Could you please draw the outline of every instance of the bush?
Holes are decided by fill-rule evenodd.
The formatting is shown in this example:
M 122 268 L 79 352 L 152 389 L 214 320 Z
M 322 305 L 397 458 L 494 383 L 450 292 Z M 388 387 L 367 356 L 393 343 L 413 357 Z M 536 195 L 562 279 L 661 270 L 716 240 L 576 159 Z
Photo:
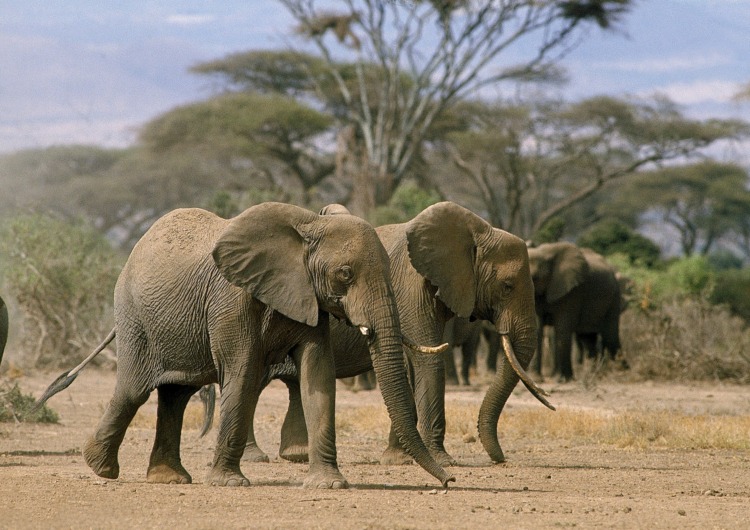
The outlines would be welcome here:
M 653 266 L 660 260 L 660 249 L 653 241 L 637 233 L 621 222 L 616 220 L 605 220 L 594 225 L 583 235 L 579 238 L 577 244 L 580 246 L 589 248 L 603 255 L 619 254 L 626 255 L 631 264 L 637 264 L 649 267 Z
M 19 421 L 43 423 L 58 423 L 59 417 L 55 411 L 44 405 L 34 412 L 30 412 L 35 402 L 35 398 L 30 395 L 22 393 L 17 383 L 12 386 L 4 385 L 0 390 L 0 422 Z
M 123 260 L 110 246 L 104 238 L 92 229 L 80 223 L 71 224 L 43 215 L 23 215 L 9 220 L 0 227 L 0 254 L 2 277 L 6 292 L 14 298 L 22 318 L 21 348 L 28 357 L 24 363 L 32 366 L 55 368 L 77 362 L 97 344 L 112 327 L 112 303 L 114 286 Z
M 621 317 L 620 330 L 623 352 L 631 367 L 631 377 L 643 379 L 681 380 L 718 380 L 741 383 L 750 383 L 750 330 L 741 319 L 731 314 L 727 308 L 715 305 L 716 293 L 721 282 L 706 257 L 693 257 L 676 260 L 659 268 L 634 267 L 625 256 L 617 255 L 608 258 L 622 273 L 632 280 L 632 302 Z M 743 292 L 737 283 L 738 298 L 748 298 L 739 294 L 748 292 L 747 283 Z
M 423 211 L 427 207 L 440 201 L 441 199 L 438 193 L 432 190 L 425 190 L 414 183 L 410 182 L 405 182 L 397 188 L 386 206 L 377 207 L 371 215 L 371 221 L 374 226 L 381 226 L 387 224 L 392 224 L 405 222 L 411 219 Z
M 628 310 L 621 316 L 621 339 L 624 353 L 635 376 L 645 379 L 678 380 L 718 380 L 745 384 L 750 383 L 750 331 L 738 317 L 732 317 L 726 309 L 713 305 L 705 298 L 690 296 L 663 301 L 657 308 L 645 310 Z
M 716 274 L 715 284 L 710 297 L 712 303 L 725 305 L 731 313 L 744 319 L 746 323 L 750 323 L 750 268 L 738 270 L 724 270 Z

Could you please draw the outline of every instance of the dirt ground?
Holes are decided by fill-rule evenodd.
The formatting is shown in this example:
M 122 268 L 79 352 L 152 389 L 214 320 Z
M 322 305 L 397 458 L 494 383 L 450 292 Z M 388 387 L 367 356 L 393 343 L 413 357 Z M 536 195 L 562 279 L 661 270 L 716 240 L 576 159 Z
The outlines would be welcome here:
M 382 466 L 376 463 L 386 443 L 380 431 L 347 423 L 337 434 L 340 468 L 351 484 L 350 490 L 310 490 L 301 488 L 307 465 L 289 463 L 278 458 L 278 435 L 286 404 L 286 388 L 276 382 L 263 394 L 256 417 L 257 442 L 273 458 L 270 464 L 243 463 L 243 471 L 253 484 L 248 488 L 217 488 L 201 484 L 211 460 L 216 431 L 198 439 L 197 421 L 185 427 L 182 444 L 183 463 L 193 476 L 193 485 L 151 485 L 144 478 L 154 432 L 149 419 L 155 417 L 155 395 L 142 409 L 127 434 L 120 453 L 121 476 L 116 480 L 102 480 L 90 471 L 79 454 L 86 437 L 92 433 L 115 385 L 114 373 L 88 370 L 67 390 L 54 397 L 50 404 L 62 417 L 58 425 L 0 424 L 0 528 L 389 528 L 701 528 L 750 528 L 750 452 L 705 450 L 637 450 L 590 444 L 503 437 L 501 417 L 500 436 L 508 463 L 493 466 L 477 441 L 449 434 L 445 446 L 463 465 L 451 468 L 457 481 L 446 493 L 433 478 L 417 466 Z M 661 409 L 678 412 L 746 415 L 750 409 L 749 389 L 735 386 L 606 383 L 589 390 L 579 383 L 547 384 L 558 410 L 592 408 L 608 411 Z M 383 404 L 378 391 L 354 393 L 340 386 L 337 396 L 337 420 L 346 411 Z M 480 407 L 482 388 L 452 387 L 446 396 L 449 411 L 458 406 Z M 20 388 L 37 396 L 57 374 L 39 374 L 19 379 Z M 541 407 L 520 385 L 505 408 Z M 200 404 L 191 403 L 187 412 L 199 417 Z

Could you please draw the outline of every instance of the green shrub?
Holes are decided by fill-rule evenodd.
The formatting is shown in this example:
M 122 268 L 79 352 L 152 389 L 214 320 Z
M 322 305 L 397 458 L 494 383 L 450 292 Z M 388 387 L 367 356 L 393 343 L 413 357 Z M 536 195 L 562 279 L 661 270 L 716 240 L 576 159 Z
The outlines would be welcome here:
M 561 239 L 565 230 L 565 221 L 559 217 L 554 217 L 546 222 L 531 238 L 535 245 L 557 242 Z
M 374 226 L 381 226 L 387 224 L 401 223 L 410 220 L 421 212 L 427 207 L 440 201 L 441 199 L 438 193 L 432 190 L 426 190 L 411 182 L 405 182 L 397 188 L 386 206 L 377 207 L 373 212 L 370 220 Z
M 24 215 L 10 219 L 0 227 L 0 273 L 5 292 L 15 299 L 16 305 L 21 315 L 21 348 L 25 356 L 22 362 L 31 366 L 55 368 L 77 362 L 97 344 L 112 327 L 112 303 L 114 286 L 122 264 L 122 257 L 114 251 L 105 239 L 91 228 L 79 223 L 69 223 L 43 215 Z
M 721 271 L 716 274 L 715 284 L 710 297 L 711 302 L 715 304 L 724 304 L 735 315 L 743 318 L 745 322 L 750 323 L 750 268 L 734 269 Z
M 703 256 L 692 256 L 674 261 L 668 266 L 664 276 L 664 281 L 671 294 L 686 295 L 703 295 L 708 294 L 713 287 L 714 283 L 714 273 L 707 258 Z
M 583 247 L 587 247 L 603 255 L 620 254 L 625 255 L 631 263 L 650 267 L 656 264 L 660 258 L 660 249 L 654 242 L 634 231 L 620 221 L 610 219 L 602 221 L 594 225 L 578 239 L 577 244 Z
M 57 413 L 46 405 L 42 405 L 38 410 L 31 412 L 36 399 L 29 394 L 23 394 L 17 382 L 12 387 L 8 385 L 3 385 L 0 389 L 0 422 L 20 421 L 42 423 L 58 423 L 59 417 Z

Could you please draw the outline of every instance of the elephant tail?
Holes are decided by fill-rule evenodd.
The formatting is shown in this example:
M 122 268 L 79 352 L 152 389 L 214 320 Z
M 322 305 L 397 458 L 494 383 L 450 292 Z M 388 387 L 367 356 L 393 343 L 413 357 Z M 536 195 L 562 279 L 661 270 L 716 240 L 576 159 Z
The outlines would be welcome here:
M 116 331 L 114 327 L 101 344 L 85 359 L 78 365 L 72 369 L 62 374 L 48 387 L 40 398 L 36 401 L 31 410 L 33 412 L 39 409 L 49 398 L 63 390 L 72 384 L 80 371 L 102 351 L 116 336 Z
M 507 334 L 501 334 L 503 349 L 510 364 L 513 369 L 530 392 L 543 404 L 551 410 L 556 410 L 554 406 L 550 404 L 548 400 L 543 397 L 549 395 L 548 393 L 536 385 L 534 381 L 528 375 L 520 364 L 517 359 L 510 340 Z

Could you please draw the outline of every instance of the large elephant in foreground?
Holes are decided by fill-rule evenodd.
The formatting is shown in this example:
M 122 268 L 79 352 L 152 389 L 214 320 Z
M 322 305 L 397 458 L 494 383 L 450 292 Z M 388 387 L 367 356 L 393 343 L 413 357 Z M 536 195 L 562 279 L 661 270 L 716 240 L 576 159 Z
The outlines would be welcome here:
M 265 203 L 251 208 L 229 221 L 199 209 L 179 209 L 158 220 L 135 246 L 114 288 L 115 330 L 118 354 L 117 381 L 114 394 L 94 435 L 85 443 L 83 454 L 87 463 L 99 477 L 115 478 L 119 475 L 118 450 L 130 421 L 154 388 L 159 392 L 155 439 L 146 480 L 159 483 L 188 483 L 192 480 L 180 461 L 180 437 L 184 410 L 190 397 L 204 385 L 218 382 L 221 389 L 220 421 L 215 454 L 206 482 L 217 485 L 250 485 L 239 468 L 251 420 L 267 366 L 290 359 L 299 374 L 301 401 L 311 438 L 307 487 L 339 488 L 348 485 L 337 466 L 334 419 L 335 369 L 329 339 L 330 314 L 361 338 L 376 373 L 393 426 L 408 453 L 444 485 L 454 478 L 433 460 L 419 436 L 406 374 L 399 319 L 389 273 L 388 257 L 372 226 L 355 216 L 322 216 L 298 207 L 279 203 Z M 60 378 L 75 376 L 88 360 Z
M 520 378 L 539 399 L 552 408 L 542 396 L 542 392 L 524 371 L 533 356 L 536 338 L 536 323 L 532 285 L 525 242 L 510 233 L 494 228 L 472 212 L 452 202 L 442 202 L 427 208 L 408 223 L 381 226 L 376 230 L 390 258 L 390 271 L 404 337 L 420 345 L 435 346 L 441 343 L 446 322 L 454 316 L 490 321 L 501 336 L 508 362 L 501 364 L 481 406 L 478 423 L 479 435 L 484 448 L 495 462 L 505 461 L 497 436 L 498 419 L 506 401 Z M 442 356 L 436 353 L 422 353 L 406 347 L 408 370 L 415 398 L 419 429 L 427 446 L 437 461 L 444 465 L 454 464 L 455 460 L 445 451 L 445 370 Z M 332 320 L 331 335 L 337 378 L 350 377 L 370 370 L 373 364 L 364 340 L 349 328 Z M 293 373 L 287 372 L 279 375 L 290 387 L 290 406 L 282 428 L 280 456 L 292 460 L 304 460 L 307 456 L 307 433 Z M 392 425 L 389 444 L 380 462 L 394 464 L 411 462 L 396 429 Z M 267 460 L 267 456 L 258 448 L 251 433 L 245 456 L 253 460 Z M 340 207 L 323 210 L 334 218 L 346 211 Z
M 613 359 L 620 349 L 619 322 L 622 301 L 615 269 L 600 255 L 592 251 L 567 242 L 559 242 L 540 245 L 529 249 L 529 261 L 535 289 L 536 309 L 540 321 L 538 351 L 532 367 L 541 376 L 543 325 L 552 325 L 554 332 L 554 373 L 558 374 L 560 379 L 565 381 L 573 379 L 571 355 L 573 333 L 588 352 L 592 352 L 600 335 L 603 347 Z
M 2 361 L 3 355 L 7 340 L 8 334 L 9 323 L 8 314 L 8 310 L 4 300 L 0 296 L 0 364 Z

